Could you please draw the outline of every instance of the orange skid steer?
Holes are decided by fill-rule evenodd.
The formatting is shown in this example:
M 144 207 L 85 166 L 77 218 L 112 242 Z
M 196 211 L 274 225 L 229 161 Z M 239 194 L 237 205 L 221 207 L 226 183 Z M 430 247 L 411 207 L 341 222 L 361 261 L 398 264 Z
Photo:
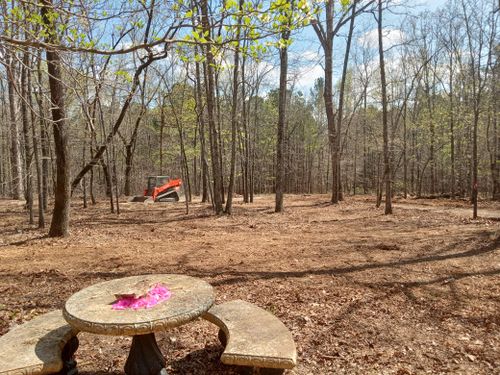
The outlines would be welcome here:
M 147 186 L 142 196 L 135 196 L 130 199 L 130 202 L 178 202 L 184 198 L 183 185 L 182 179 L 172 179 L 168 176 L 149 176 L 147 179 Z

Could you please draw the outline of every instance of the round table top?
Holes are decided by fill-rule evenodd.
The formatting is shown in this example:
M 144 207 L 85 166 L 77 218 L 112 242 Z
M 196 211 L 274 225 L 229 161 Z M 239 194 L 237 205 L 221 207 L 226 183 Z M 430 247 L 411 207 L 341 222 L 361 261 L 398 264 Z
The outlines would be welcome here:
M 77 292 L 68 299 L 63 310 L 63 316 L 71 326 L 81 331 L 110 335 L 141 335 L 181 325 L 190 321 L 201 315 L 209 309 L 214 302 L 214 293 L 211 285 L 200 279 L 183 275 L 168 274 L 134 276 L 107 281 L 96 284 Z M 116 300 L 115 295 L 138 289 L 146 291 L 158 283 L 165 285 L 171 292 L 171 297 L 150 308 L 117 310 L 112 309 L 112 305 Z

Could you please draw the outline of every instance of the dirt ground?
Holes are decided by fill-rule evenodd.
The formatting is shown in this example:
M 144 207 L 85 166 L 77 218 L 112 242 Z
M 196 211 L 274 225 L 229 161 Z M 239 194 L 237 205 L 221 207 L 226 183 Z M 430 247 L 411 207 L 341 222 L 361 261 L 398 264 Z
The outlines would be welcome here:
M 394 215 L 386 216 L 374 206 L 374 197 L 348 198 L 338 205 L 330 205 L 326 195 L 285 196 L 286 213 L 273 214 L 273 196 L 261 196 L 251 205 L 236 203 L 233 216 L 214 217 L 209 207 L 198 203 L 190 205 L 190 215 L 185 215 L 183 204 L 122 204 L 121 216 L 110 214 L 105 201 L 85 210 L 79 201 L 73 204 L 71 237 L 62 239 L 43 238 L 44 232 L 28 227 L 22 207 L 10 201 L 0 201 L 0 334 L 46 311 L 62 308 L 65 300 L 74 292 L 100 281 L 132 275 L 155 273 L 182 273 L 202 278 L 215 287 L 217 303 L 238 298 L 252 302 L 274 313 L 290 329 L 297 344 L 298 366 L 286 374 L 500 374 L 500 205 L 482 203 L 479 214 L 486 218 L 473 221 L 466 202 L 439 200 L 401 200 L 395 204 Z M 222 348 L 217 339 L 217 328 L 202 319 L 158 335 L 159 344 L 167 360 L 169 374 L 234 374 L 236 369 L 218 363 Z M 121 373 L 130 343 L 130 338 L 81 334 L 77 359 L 81 373 Z

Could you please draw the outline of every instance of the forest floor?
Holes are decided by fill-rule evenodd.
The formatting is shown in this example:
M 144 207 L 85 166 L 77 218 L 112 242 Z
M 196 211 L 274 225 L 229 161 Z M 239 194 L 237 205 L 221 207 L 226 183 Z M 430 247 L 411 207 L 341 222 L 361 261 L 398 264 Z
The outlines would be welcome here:
M 198 203 L 190 205 L 190 215 L 184 215 L 184 204 L 122 204 L 120 217 L 109 213 L 106 201 L 84 210 L 80 201 L 73 203 L 71 237 L 60 239 L 45 238 L 44 232 L 28 227 L 22 205 L 0 199 L 0 334 L 40 313 L 62 307 L 66 299 L 76 291 L 100 281 L 132 275 L 154 273 L 182 273 L 202 278 L 215 287 L 217 303 L 238 298 L 252 302 L 274 313 L 292 332 L 298 351 L 298 366 L 287 374 L 315 375 L 332 374 L 498 374 L 500 361 L 500 205 L 487 202 L 480 203 L 479 220 L 471 220 L 471 210 L 466 202 L 441 200 L 402 200 L 395 202 L 394 215 L 384 216 L 382 208 L 376 210 L 373 197 L 349 197 L 338 205 L 330 205 L 326 195 L 286 195 L 285 200 L 286 213 L 273 214 L 273 196 L 258 196 L 254 204 L 241 205 L 237 197 L 233 216 L 214 217 L 209 206 Z M 202 319 L 156 336 L 167 361 L 169 374 L 234 374 L 234 368 L 218 363 L 222 349 L 217 339 L 217 328 Z M 129 338 L 81 334 L 77 358 L 81 374 L 122 372 L 130 342 Z

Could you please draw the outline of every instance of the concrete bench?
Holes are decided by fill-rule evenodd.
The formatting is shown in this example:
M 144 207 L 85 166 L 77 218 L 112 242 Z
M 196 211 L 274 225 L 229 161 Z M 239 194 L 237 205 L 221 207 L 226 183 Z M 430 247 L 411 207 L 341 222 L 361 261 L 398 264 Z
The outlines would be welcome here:
M 63 318 L 61 310 L 57 310 L 39 316 L 13 329 L 0 338 L 0 374 L 5 375 L 36 374 L 48 374 L 57 373 L 73 375 L 77 373 L 76 364 L 73 356 L 78 347 L 77 332 L 70 327 Z
M 247 373 L 270 374 L 282 374 L 285 369 L 291 369 L 295 367 L 297 359 L 295 344 L 291 333 L 287 328 L 277 317 L 255 305 L 241 300 L 235 300 L 212 307 L 203 317 L 220 327 L 219 337 L 225 349 L 221 357 L 222 364 L 244 366 L 242 370 Z

